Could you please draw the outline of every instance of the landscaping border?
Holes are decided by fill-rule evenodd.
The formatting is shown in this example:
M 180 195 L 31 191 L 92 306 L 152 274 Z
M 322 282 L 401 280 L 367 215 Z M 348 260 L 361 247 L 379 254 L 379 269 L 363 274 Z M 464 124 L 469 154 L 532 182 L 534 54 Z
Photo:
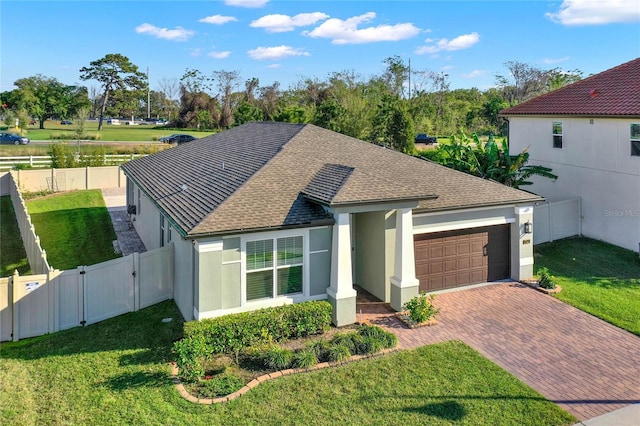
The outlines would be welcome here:
M 261 383 L 277 378 L 294 374 L 310 372 L 326 368 L 335 367 L 353 362 L 369 359 L 377 358 L 399 350 L 398 348 L 389 348 L 373 354 L 355 355 L 344 361 L 319 363 L 309 368 L 287 369 L 265 374 L 251 381 L 237 391 L 228 395 L 215 398 L 199 398 L 192 395 L 187 391 L 178 376 L 179 371 L 175 362 L 171 362 L 172 370 L 171 377 L 180 395 L 185 399 L 191 402 L 208 405 L 227 402 L 239 398 Z
M 538 291 L 549 295 L 558 293 L 562 291 L 562 289 L 560 286 L 556 285 L 556 287 L 552 289 L 548 289 L 544 288 L 539 285 L 537 280 L 520 280 L 519 283 L 523 284 L 533 289 Z

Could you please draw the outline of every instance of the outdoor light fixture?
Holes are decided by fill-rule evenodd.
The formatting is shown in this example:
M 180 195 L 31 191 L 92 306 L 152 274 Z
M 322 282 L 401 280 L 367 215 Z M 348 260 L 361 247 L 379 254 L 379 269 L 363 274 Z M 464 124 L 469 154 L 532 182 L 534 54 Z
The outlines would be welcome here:
M 531 222 L 527 222 L 525 223 L 524 224 L 524 233 L 527 234 L 531 234 L 533 229 L 532 228 L 533 226 Z

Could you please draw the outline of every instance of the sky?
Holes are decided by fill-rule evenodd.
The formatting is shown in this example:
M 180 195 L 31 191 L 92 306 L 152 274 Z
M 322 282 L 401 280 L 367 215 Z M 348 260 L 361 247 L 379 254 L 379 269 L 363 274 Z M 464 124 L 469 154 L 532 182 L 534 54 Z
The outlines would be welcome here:
M 222 0 L 166 1 L 143 0 L 111 1 L 90 0 L 60 1 L 0 0 L 0 91 L 13 90 L 15 80 L 39 74 L 57 79 L 62 83 L 99 87 L 96 82 L 80 80 L 80 69 L 110 53 L 122 54 L 149 76 L 151 90 L 159 90 L 162 80 L 179 80 L 187 70 L 198 70 L 206 76 L 218 71 L 238 71 L 241 90 L 245 80 L 256 77 L 262 87 L 278 82 L 283 90 L 307 79 L 325 80 L 334 72 L 350 71 L 364 79 L 384 73 L 386 58 L 397 56 L 414 70 L 447 74 L 450 89 L 475 88 L 486 90 L 495 85 L 496 75 L 508 75 L 507 61 L 515 61 L 543 69 L 579 70 L 586 77 L 640 57 L 640 0 L 486 1 L 437 0 L 391 1 Z

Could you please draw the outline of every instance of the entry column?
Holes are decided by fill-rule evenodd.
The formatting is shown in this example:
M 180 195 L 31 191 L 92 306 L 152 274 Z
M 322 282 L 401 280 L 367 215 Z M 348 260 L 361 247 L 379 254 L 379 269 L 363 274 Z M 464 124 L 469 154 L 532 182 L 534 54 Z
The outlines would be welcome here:
M 414 245 L 413 236 L 412 209 L 397 209 L 396 214 L 395 245 L 394 270 L 394 274 L 391 278 L 391 294 L 390 305 L 394 310 L 399 311 L 403 310 L 403 305 L 412 298 L 419 294 L 419 281 L 416 277 L 415 272 Z
M 352 274 L 350 219 L 349 213 L 334 213 L 335 223 L 333 227 L 332 249 L 330 286 L 327 290 L 328 300 L 333 307 L 332 316 L 332 320 L 335 325 L 339 327 L 345 325 L 356 323 L 356 292 L 353 287 Z

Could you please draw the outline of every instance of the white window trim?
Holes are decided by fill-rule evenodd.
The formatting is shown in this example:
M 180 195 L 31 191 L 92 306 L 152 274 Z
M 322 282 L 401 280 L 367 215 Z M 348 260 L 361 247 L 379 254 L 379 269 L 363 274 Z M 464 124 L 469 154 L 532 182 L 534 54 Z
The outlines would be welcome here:
M 636 137 L 633 137 L 631 133 L 631 129 L 633 125 L 635 125 L 640 126 L 640 123 L 630 123 L 629 129 L 629 133 L 630 147 L 629 145 L 630 152 L 630 156 L 632 157 L 636 157 L 640 158 L 640 156 L 631 154 L 632 150 L 631 147 L 634 141 L 640 143 L 640 136 Z
M 297 229 L 269 232 L 252 234 L 241 236 L 241 308 L 249 305 L 253 309 L 281 305 L 287 303 L 298 303 L 309 299 L 310 290 L 309 287 L 310 280 L 309 271 L 309 227 L 302 229 Z M 271 298 L 257 300 L 253 301 L 247 300 L 246 287 L 246 278 L 247 272 L 246 261 L 246 248 L 247 242 L 266 240 L 270 239 L 274 240 L 274 249 L 277 250 L 277 238 L 301 236 L 303 240 L 303 263 L 302 261 L 303 275 L 302 292 L 290 295 L 285 295 L 279 296 L 276 294 Z M 278 268 L 275 263 L 272 268 L 266 268 L 275 270 Z
M 563 135 L 564 129 L 563 122 L 561 121 L 553 121 L 552 124 L 552 148 L 557 149 L 564 149 L 564 139 Z M 553 140 L 555 136 L 560 136 L 561 138 L 561 145 L 560 147 L 556 147 L 554 146 L 555 144 L 554 140 Z M 554 129 L 556 124 L 559 124 L 561 129 L 561 133 L 555 133 L 555 129 Z

